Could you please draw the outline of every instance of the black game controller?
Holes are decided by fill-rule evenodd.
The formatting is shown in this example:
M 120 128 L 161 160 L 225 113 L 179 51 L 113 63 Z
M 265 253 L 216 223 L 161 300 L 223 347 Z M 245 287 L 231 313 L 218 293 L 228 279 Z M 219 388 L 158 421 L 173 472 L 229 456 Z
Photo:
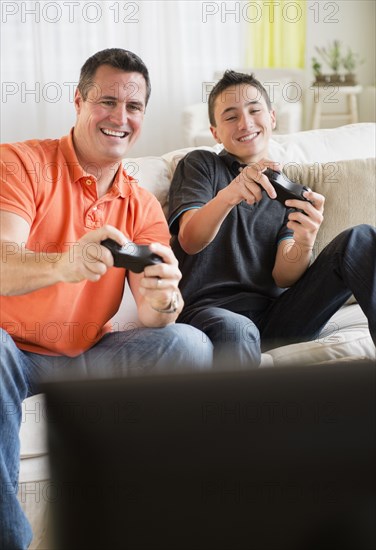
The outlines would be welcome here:
M 140 245 L 130 242 L 126 245 L 122 246 L 112 239 L 108 238 L 99 243 L 110 250 L 113 256 L 115 267 L 122 267 L 136 273 L 141 273 L 146 266 L 158 264 L 163 262 L 162 258 L 158 255 L 151 252 L 148 245 Z
M 277 194 L 276 198 L 279 202 L 285 206 L 285 201 L 291 199 L 296 199 L 311 202 L 303 196 L 304 192 L 310 190 L 306 187 L 296 183 L 289 180 L 285 174 L 275 171 L 269 168 L 268 168 L 262 173 L 267 176 L 270 182 L 274 188 Z

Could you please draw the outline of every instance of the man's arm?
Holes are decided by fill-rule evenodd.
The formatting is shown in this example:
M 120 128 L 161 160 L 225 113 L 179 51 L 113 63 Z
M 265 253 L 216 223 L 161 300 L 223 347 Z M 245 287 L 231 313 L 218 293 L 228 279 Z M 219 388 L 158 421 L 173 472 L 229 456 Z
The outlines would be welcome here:
M 196 254 L 202 250 L 213 241 L 219 230 L 223 221 L 232 209 L 243 200 L 250 204 L 260 201 L 262 197 L 262 188 L 266 191 L 271 198 L 275 198 L 276 194 L 274 189 L 267 178 L 261 171 L 268 167 L 276 168 L 277 163 L 263 158 L 259 163 L 245 167 L 239 175 L 223 189 L 211 200 L 199 209 L 193 209 L 186 212 L 181 216 L 178 237 L 180 245 L 187 254 Z
M 311 203 L 298 200 L 290 200 L 286 201 L 286 206 L 300 209 L 306 212 L 291 212 L 288 217 L 287 227 L 293 230 L 294 234 L 292 239 L 286 239 L 281 241 L 278 247 L 275 264 L 273 270 L 273 277 L 276 284 L 282 288 L 287 288 L 293 285 L 304 273 L 309 266 L 311 261 L 312 251 L 317 234 L 323 220 L 323 215 L 325 198 L 321 195 L 307 190 L 304 195 Z
M 149 327 L 162 327 L 174 322 L 182 310 L 184 303 L 178 287 L 181 277 L 181 273 L 178 267 L 178 262 L 170 248 L 158 243 L 153 243 L 149 245 L 151 250 L 162 257 L 163 263 L 147 266 L 143 273 L 138 274 L 131 272 L 128 273 L 129 284 L 137 305 L 138 313 L 139 318 L 143 325 Z
M 26 245 L 29 235 L 29 225 L 21 216 L 7 211 L 0 211 L 0 241 L 1 247 L 0 270 L 0 294 L 9 296 L 25 294 L 60 282 L 76 283 L 86 279 L 94 282 L 99 280 L 113 264 L 112 254 L 105 248 L 98 244 L 106 238 L 112 238 L 122 245 L 127 243 L 124 235 L 118 230 L 111 226 L 106 226 L 86 234 L 66 252 L 54 254 L 43 252 L 45 243 L 40 243 L 42 252 L 34 252 L 26 249 Z

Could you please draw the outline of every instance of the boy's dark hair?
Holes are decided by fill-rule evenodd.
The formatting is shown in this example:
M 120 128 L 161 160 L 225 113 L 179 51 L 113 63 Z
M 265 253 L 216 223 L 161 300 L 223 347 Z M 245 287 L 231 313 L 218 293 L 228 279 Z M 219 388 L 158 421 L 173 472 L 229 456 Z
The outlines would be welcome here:
M 223 91 L 232 86 L 244 84 L 250 85 L 257 89 L 265 100 L 269 111 L 272 110 L 270 99 L 266 90 L 259 80 L 256 79 L 254 74 L 241 73 L 227 69 L 220 80 L 216 83 L 209 96 L 208 103 L 208 113 L 211 126 L 216 126 L 216 123 L 214 113 L 215 102 L 217 98 Z
M 78 87 L 83 99 L 86 101 L 90 87 L 93 85 L 93 78 L 98 68 L 103 65 L 107 65 L 126 72 L 138 72 L 144 77 L 146 85 L 146 92 L 145 105 L 147 105 L 151 91 L 151 87 L 148 69 L 140 57 L 130 51 L 118 48 L 110 48 L 98 52 L 87 59 L 81 69 Z

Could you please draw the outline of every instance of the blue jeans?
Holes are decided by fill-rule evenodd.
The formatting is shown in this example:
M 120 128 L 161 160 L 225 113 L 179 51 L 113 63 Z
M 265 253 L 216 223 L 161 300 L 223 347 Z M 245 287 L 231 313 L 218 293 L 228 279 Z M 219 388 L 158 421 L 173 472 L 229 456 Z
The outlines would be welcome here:
M 214 361 L 221 360 L 246 366 L 259 366 L 262 352 L 283 345 L 312 340 L 318 337 L 322 329 L 332 316 L 347 300 L 353 294 L 367 317 L 372 338 L 376 346 L 376 228 L 368 225 L 359 225 L 341 233 L 326 247 L 300 279 L 279 297 L 263 312 L 247 311 L 245 303 L 241 312 L 217 307 L 198 307 L 179 317 L 179 321 L 190 324 L 206 333 L 214 345 Z
M 188 369 L 199 369 L 212 367 L 212 345 L 206 336 L 191 326 L 175 324 L 163 328 L 155 329 L 142 328 L 123 332 L 107 333 L 100 342 L 83 354 L 75 358 L 47 356 L 20 351 L 8 333 L 0 329 L 0 365 L 1 369 L 0 404 L 0 437 L 0 550 L 22 550 L 28 548 L 32 538 L 31 528 L 21 508 L 17 498 L 20 452 L 19 432 L 21 420 L 21 404 L 24 399 L 39 392 L 38 381 L 43 377 L 53 376 L 60 371 L 64 373 L 75 372 L 90 377 L 139 375 L 145 373 L 163 372 L 166 368 L 179 370 L 182 366 Z

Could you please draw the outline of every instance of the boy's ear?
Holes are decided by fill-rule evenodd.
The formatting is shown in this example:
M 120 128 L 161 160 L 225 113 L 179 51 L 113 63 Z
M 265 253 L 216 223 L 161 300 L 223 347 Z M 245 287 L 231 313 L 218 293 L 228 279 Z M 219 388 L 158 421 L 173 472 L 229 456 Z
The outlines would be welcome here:
M 212 134 L 214 138 L 217 142 L 217 143 L 221 144 L 222 143 L 219 137 L 218 138 L 217 128 L 213 126 L 210 126 L 210 129 Z

